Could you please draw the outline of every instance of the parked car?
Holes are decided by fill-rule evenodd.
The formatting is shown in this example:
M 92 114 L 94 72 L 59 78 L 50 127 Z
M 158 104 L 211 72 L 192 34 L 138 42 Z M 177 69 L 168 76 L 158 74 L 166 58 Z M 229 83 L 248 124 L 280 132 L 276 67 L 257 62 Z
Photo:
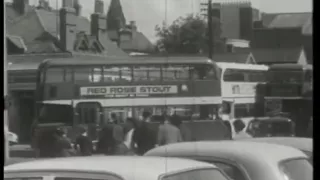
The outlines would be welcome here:
M 197 160 L 207 162 L 214 164 L 226 172 L 231 179 L 236 180 L 283 180 L 294 179 L 313 180 L 313 167 L 304 153 L 294 148 L 286 146 L 271 144 L 254 142 L 238 141 L 232 141 L 215 141 L 189 142 L 172 144 L 155 148 L 146 153 L 145 156 L 177 157 Z
M 241 141 L 260 142 L 267 143 L 283 145 L 290 146 L 300 150 L 306 154 L 309 158 L 311 163 L 313 164 L 313 140 L 310 138 L 291 137 L 264 137 L 262 138 L 255 138 L 245 139 L 241 139 Z
M 212 164 L 191 160 L 171 158 L 152 157 L 130 156 L 93 156 L 91 157 L 78 157 L 60 158 L 32 161 L 25 162 L 6 166 L 4 169 L 4 180 L 20 179 L 27 180 L 107 180 L 165 180 L 186 179 L 190 178 L 200 180 L 228 180 L 227 175 L 222 171 Z
M 250 121 L 245 131 L 253 137 L 290 137 L 295 136 L 295 123 L 290 119 L 286 117 L 263 117 L 259 118 L 256 118 Z

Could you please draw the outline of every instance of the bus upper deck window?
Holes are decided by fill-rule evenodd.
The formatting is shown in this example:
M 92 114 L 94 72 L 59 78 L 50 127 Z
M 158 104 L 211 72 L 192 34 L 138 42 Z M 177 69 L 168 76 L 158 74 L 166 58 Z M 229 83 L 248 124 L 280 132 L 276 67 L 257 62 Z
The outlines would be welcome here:
M 105 82 L 112 82 L 119 81 L 120 79 L 120 68 L 118 67 L 106 66 L 104 67 L 103 68 L 103 78 Z
M 174 80 L 188 80 L 190 79 L 189 66 L 183 65 L 169 65 L 171 66 L 166 66 L 162 67 L 162 73 L 163 81 Z
M 126 82 L 131 82 L 132 80 L 132 68 L 127 66 L 123 66 L 125 67 L 121 67 L 120 70 L 120 80 Z
M 45 82 L 50 83 L 59 83 L 64 81 L 64 69 L 62 68 L 50 68 L 48 69 L 47 69 L 45 77 Z
M 160 81 L 161 79 L 161 66 L 150 66 L 149 69 L 149 80 L 152 81 Z
M 92 73 L 93 75 L 93 68 L 87 67 L 83 67 L 79 68 L 74 68 L 74 81 L 77 82 L 91 82 L 93 81 L 92 77 L 93 79 Z
M 148 80 L 149 75 L 148 68 L 149 67 L 141 66 L 134 66 L 133 69 L 133 80 L 136 81 L 144 81 Z

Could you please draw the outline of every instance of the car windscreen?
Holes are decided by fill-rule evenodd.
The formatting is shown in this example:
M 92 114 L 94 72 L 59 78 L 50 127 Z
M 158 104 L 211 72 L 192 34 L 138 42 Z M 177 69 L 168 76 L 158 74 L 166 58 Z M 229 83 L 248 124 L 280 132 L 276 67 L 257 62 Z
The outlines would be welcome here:
M 228 180 L 228 179 L 220 170 L 216 169 L 202 169 L 198 170 L 194 170 L 185 172 L 182 172 L 165 176 L 160 180 L 164 180 Z
M 308 159 L 303 158 L 299 159 L 292 159 L 280 162 L 280 169 L 282 172 L 284 176 L 284 180 L 313 180 L 313 167 L 309 161 Z

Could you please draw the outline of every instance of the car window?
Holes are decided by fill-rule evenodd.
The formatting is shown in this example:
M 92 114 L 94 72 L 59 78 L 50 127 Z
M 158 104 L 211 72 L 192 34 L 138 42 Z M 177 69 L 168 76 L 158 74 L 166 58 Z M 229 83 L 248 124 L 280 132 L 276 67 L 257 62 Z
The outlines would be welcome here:
M 201 169 L 199 170 L 195 170 L 184 172 L 173 174 L 166 176 L 165 176 L 160 180 L 228 180 L 228 179 L 220 170 L 216 169 Z
M 213 161 L 215 162 L 210 161 L 212 162 L 207 162 L 215 165 L 218 167 L 226 173 L 230 179 L 235 180 L 246 180 L 245 176 L 243 174 L 239 168 L 233 165 L 222 162 Z
M 286 179 L 289 180 L 313 180 L 313 167 L 309 161 L 310 160 L 304 159 L 293 159 L 291 160 L 287 160 L 280 163 L 280 169 L 283 173 Z

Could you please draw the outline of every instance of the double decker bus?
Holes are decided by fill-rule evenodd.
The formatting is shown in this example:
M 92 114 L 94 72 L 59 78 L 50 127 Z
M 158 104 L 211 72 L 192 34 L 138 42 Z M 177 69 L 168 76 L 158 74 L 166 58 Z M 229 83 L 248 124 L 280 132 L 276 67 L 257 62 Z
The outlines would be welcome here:
M 215 126 L 217 130 L 213 129 L 204 130 L 203 128 L 209 127 L 206 120 L 215 112 L 222 103 L 219 74 L 217 64 L 207 58 L 199 57 L 152 57 L 124 59 L 114 58 L 102 58 L 81 56 L 68 59 L 59 59 L 47 60 L 40 64 L 37 77 L 36 123 L 38 130 L 45 126 L 56 125 L 70 126 L 80 125 L 97 126 L 105 124 L 110 117 L 111 113 L 116 113 L 121 121 L 125 121 L 127 116 L 140 117 L 143 111 L 148 111 L 154 116 L 162 115 L 166 113 L 169 115 L 176 113 L 182 116 L 189 121 L 191 131 L 200 139 L 207 132 L 222 133 L 218 126 Z M 97 133 L 92 131 L 88 133 L 94 138 Z M 70 135 L 71 139 L 75 138 Z M 213 123 L 212 119 L 209 123 Z
M 266 88 L 266 113 L 270 114 L 283 113 L 287 114 L 294 121 L 296 125 L 296 132 L 298 136 L 304 136 L 305 133 L 313 113 L 313 69 L 312 65 L 288 64 L 276 64 L 270 66 L 268 72 Z
M 220 62 L 219 61 L 218 65 L 221 70 L 221 92 L 223 103 L 223 114 L 228 116 L 229 119 L 233 119 L 237 118 L 246 119 L 250 118 L 264 115 L 264 102 L 263 87 L 266 81 L 266 74 L 269 67 L 264 65 L 246 64 L 221 62 Z

